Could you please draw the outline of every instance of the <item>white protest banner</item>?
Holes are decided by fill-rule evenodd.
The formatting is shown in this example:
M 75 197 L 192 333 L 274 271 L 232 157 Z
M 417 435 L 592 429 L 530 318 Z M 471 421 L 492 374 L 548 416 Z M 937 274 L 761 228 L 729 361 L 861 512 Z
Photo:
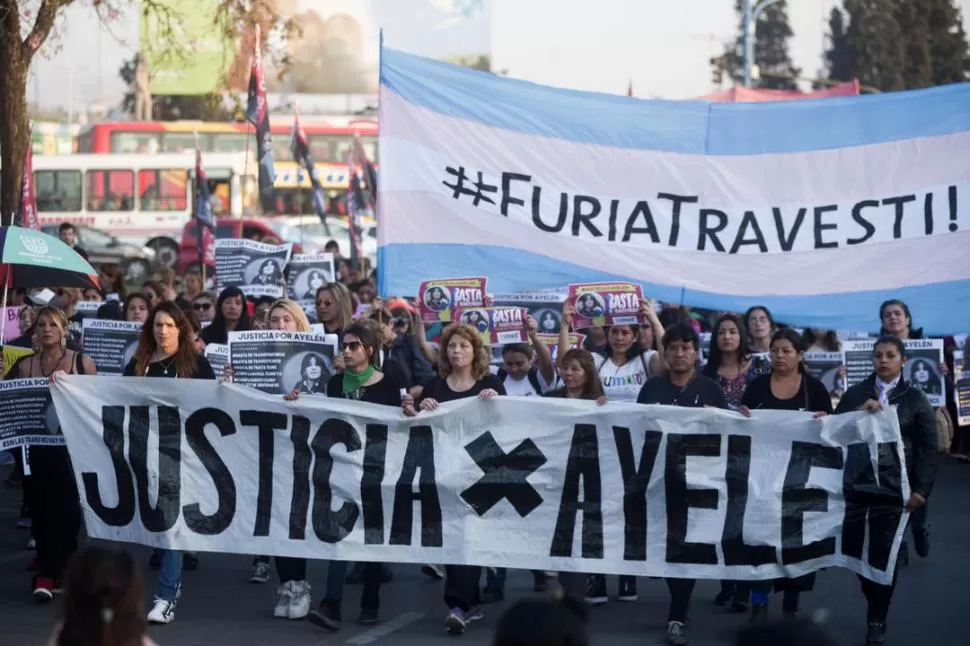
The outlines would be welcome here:
M 89 536 L 176 549 L 375 562 L 477 564 L 511 568 L 735 580 L 797 576 L 823 567 L 844 566 L 882 583 L 890 580 L 907 518 L 903 507 L 909 491 L 896 415 L 857 412 L 815 420 L 810 413 L 759 411 L 750 419 L 728 411 L 532 398 L 500 397 L 485 403 L 474 399 L 446 403 L 437 411 L 406 419 L 398 409 L 336 399 L 305 397 L 293 402 L 236 385 L 206 381 L 68 376 L 51 388 L 60 414 L 73 420 L 66 437 L 78 483 Z
M 906 361 L 903 367 L 902 376 L 910 385 L 919 389 L 926 395 L 932 406 L 941 407 L 945 405 L 945 379 L 940 367 L 943 361 L 943 339 L 912 339 L 903 341 L 906 351 Z M 843 362 L 846 366 L 846 388 L 862 381 L 873 372 L 872 356 L 875 339 L 843 342 Z
M 293 244 L 270 245 L 246 239 L 220 239 L 215 240 L 216 291 L 220 292 L 230 286 L 237 286 L 248 296 L 267 296 L 275 298 L 283 296 L 284 291 L 283 270 L 289 259 Z
M 329 380 L 335 372 L 333 358 L 337 351 L 338 340 L 336 335 L 265 330 L 233 332 L 228 333 L 229 364 L 233 367 L 233 382 L 270 393 L 283 394 L 296 389 L 305 394 L 324 394 Z
M 413 294 L 427 276 L 487 275 L 492 292 L 521 292 L 585 282 L 633 282 L 650 298 L 720 311 L 742 311 L 755 304 L 769 307 L 777 321 L 819 329 L 869 329 L 885 299 L 904 299 L 929 334 L 961 333 L 970 317 L 970 176 L 954 160 L 970 147 L 970 85 L 958 84 L 940 88 L 825 100 L 737 105 L 653 100 L 566 90 L 473 71 L 383 47 L 380 76 L 381 226 L 378 231 L 381 296 Z
M 24 445 L 40 445 L 63 444 L 64 440 L 59 431 L 55 410 L 52 405 L 49 386 L 50 380 L 46 378 L 26 378 L 0 381 L 0 451 Z
M 138 322 L 121 321 L 86 318 L 82 322 L 82 345 L 86 354 L 90 356 L 96 367 L 99 375 L 121 375 L 134 355 L 143 324 Z

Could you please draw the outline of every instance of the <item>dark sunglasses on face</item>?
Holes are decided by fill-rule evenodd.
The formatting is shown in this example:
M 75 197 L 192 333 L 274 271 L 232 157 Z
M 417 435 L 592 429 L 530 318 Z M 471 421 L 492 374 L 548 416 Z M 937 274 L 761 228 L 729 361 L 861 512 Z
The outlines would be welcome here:
M 212 308 L 212 304 L 208 302 L 199 302 L 192 305 L 193 309 L 199 311 L 207 311 Z
M 395 317 L 391 319 L 391 321 L 394 327 L 406 327 L 408 323 L 408 319 L 401 317 Z
M 345 343 L 343 341 L 340 345 L 340 348 L 342 351 L 348 349 L 352 352 L 355 352 L 362 348 L 361 342 L 357 341 L 353 341 Z
M 317 302 L 317 306 L 321 308 L 328 308 L 332 306 L 333 305 L 333 301 L 319 301 Z

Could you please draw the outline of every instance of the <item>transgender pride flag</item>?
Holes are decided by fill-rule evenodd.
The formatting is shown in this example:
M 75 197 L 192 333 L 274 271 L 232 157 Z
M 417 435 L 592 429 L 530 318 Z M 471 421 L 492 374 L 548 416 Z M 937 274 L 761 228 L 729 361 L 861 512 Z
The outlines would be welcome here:
M 494 76 L 384 48 L 380 87 L 381 223 L 379 230 L 380 294 L 415 295 L 420 281 L 441 276 L 487 276 L 492 293 L 534 291 L 584 282 L 627 281 L 639 283 L 650 299 L 739 312 L 754 304 L 767 305 L 779 321 L 817 328 L 877 330 L 879 303 L 897 297 L 910 304 L 916 324 L 932 334 L 967 332 L 970 312 L 970 83 L 905 93 L 758 104 L 654 101 L 565 90 Z

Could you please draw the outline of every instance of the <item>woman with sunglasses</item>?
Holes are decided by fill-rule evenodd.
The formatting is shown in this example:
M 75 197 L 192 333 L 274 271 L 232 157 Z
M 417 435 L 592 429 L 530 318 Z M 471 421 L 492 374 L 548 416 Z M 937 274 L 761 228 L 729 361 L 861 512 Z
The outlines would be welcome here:
M 912 513 L 924 506 L 932 491 L 936 475 L 938 448 L 935 413 L 927 398 L 919 389 L 912 386 L 903 378 L 903 367 L 906 362 L 905 346 L 897 336 L 883 335 L 876 340 L 873 350 L 874 371 L 867 379 L 848 388 L 835 412 L 839 413 L 861 410 L 873 413 L 892 407 L 896 410 L 911 493 L 909 500 L 905 504 L 906 510 Z M 898 572 L 905 546 L 901 546 L 892 582 L 885 586 L 859 576 L 863 593 L 867 602 L 867 626 L 866 643 L 870 646 L 880 646 L 885 643 L 886 624 L 891 602 L 898 578 Z
M 215 316 L 215 305 L 216 300 L 214 296 L 211 292 L 200 292 L 193 297 L 191 301 L 191 309 L 201 324 L 211 324 Z
M 331 377 L 327 386 L 328 398 L 358 401 L 397 408 L 401 405 L 401 386 L 391 377 L 381 371 L 381 333 L 377 324 L 370 320 L 362 320 L 347 327 L 341 338 L 341 351 L 344 361 L 344 371 Z M 341 625 L 341 610 L 345 578 L 349 564 L 345 561 L 331 561 L 328 570 L 326 594 L 319 607 L 310 613 L 309 622 L 335 632 Z M 361 607 L 357 622 L 362 625 L 372 625 L 378 623 L 379 590 L 384 577 L 382 563 L 367 563 L 363 565 Z

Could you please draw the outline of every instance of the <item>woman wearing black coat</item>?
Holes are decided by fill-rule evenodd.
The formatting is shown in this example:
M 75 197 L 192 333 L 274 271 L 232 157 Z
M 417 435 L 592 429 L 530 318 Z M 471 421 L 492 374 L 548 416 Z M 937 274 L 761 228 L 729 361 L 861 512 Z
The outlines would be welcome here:
M 899 422 L 911 493 L 905 508 L 911 512 L 924 505 L 932 490 L 935 478 L 938 446 L 935 413 L 925 395 L 903 379 L 902 368 L 906 361 L 904 343 L 897 337 L 887 335 L 877 339 L 873 351 L 874 372 L 866 380 L 849 388 L 836 409 L 836 414 L 861 409 L 872 413 L 895 405 Z M 878 646 L 885 642 L 886 621 L 898 573 L 898 565 L 891 584 L 885 586 L 859 576 L 868 606 L 868 628 L 866 639 L 867 645 Z

